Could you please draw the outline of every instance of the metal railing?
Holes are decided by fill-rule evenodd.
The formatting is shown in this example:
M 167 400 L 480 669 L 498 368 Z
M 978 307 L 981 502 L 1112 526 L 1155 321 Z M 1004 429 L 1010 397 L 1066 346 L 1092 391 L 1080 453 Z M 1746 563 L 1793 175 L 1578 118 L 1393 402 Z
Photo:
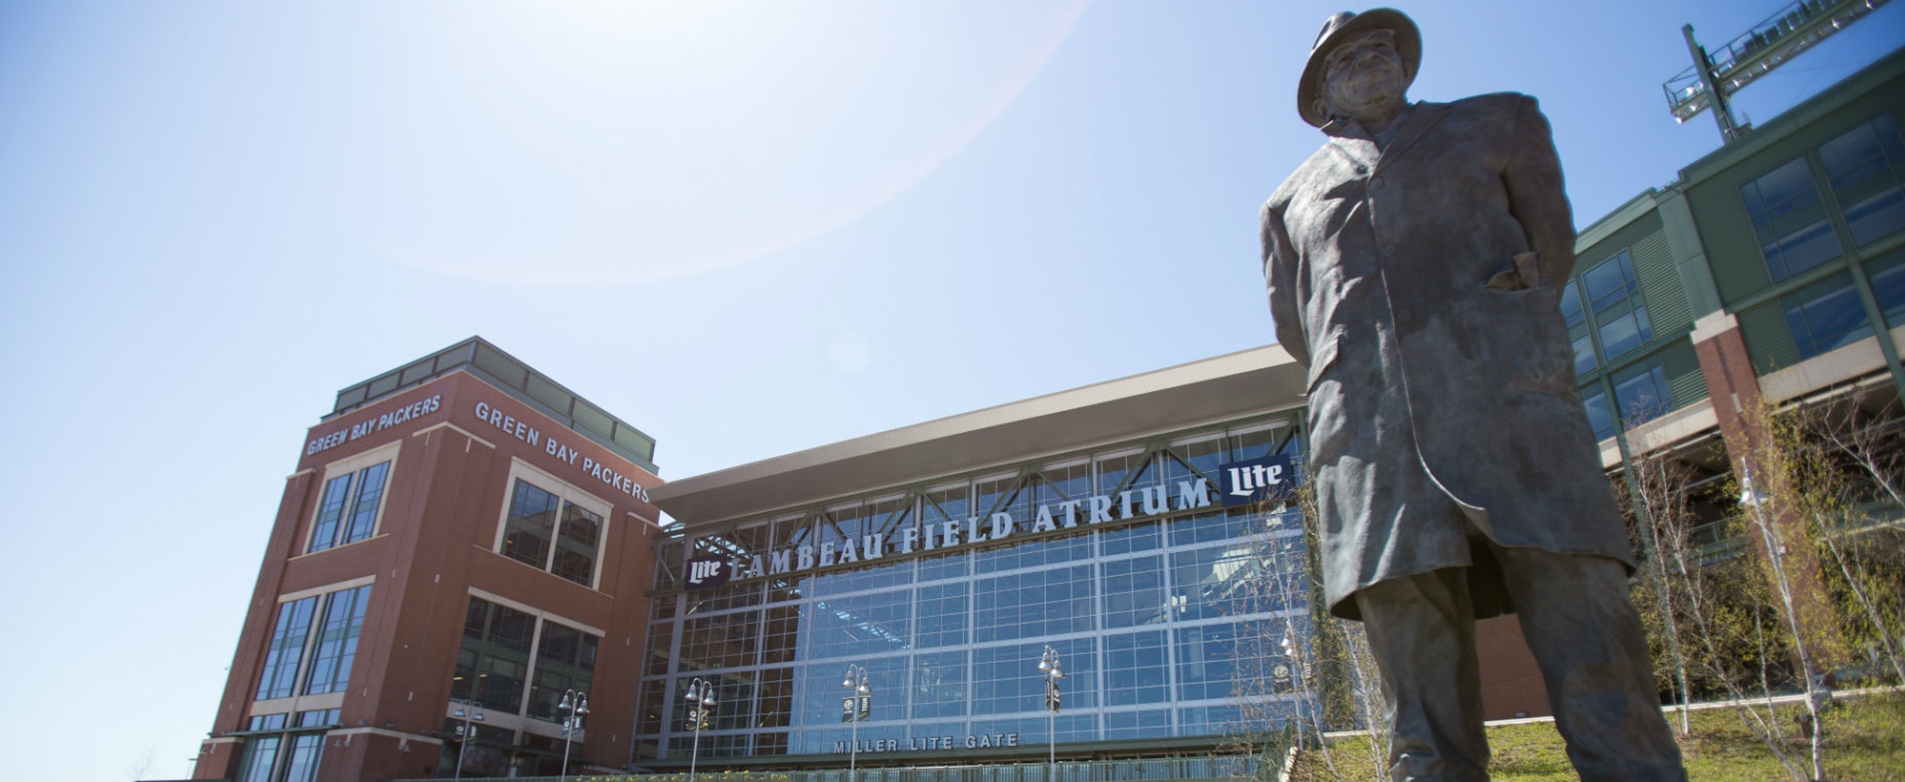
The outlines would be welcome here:
M 862 768 L 850 775 L 846 769 L 747 771 L 702 770 L 695 776 L 706 782 L 1142 782 L 1174 780 L 1193 782 L 1230 782 L 1255 776 L 1261 761 L 1254 756 L 1230 756 L 1132 760 L 1107 760 L 1058 764 L 1055 776 L 1045 763 L 893 768 Z M 578 782 L 689 782 L 687 771 L 652 774 L 623 774 L 619 775 L 571 774 L 566 779 Z M 519 782 L 557 782 L 557 776 L 511 778 Z M 434 782 L 425 779 L 390 782 Z
M 1726 44 L 1708 51 L 1715 82 L 1726 95 L 1731 95 L 1756 79 L 1884 4 L 1888 0 L 1795 0 Z M 1670 110 L 1677 120 L 1685 121 L 1711 106 L 1712 99 L 1695 65 L 1681 72 L 1662 85 Z

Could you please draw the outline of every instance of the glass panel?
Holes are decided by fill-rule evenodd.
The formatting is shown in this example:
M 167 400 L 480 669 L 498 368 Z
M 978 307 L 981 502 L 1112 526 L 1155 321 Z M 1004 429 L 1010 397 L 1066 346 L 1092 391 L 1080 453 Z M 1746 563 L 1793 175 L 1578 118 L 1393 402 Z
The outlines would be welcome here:
M 279 748 L 282 738 L 278 736 L 265 736 L 250 739 L 247 743 L 247 756 L 238 775 L 238 782 L 272 782 L 271 773 L 276 763 Z
M 349 524 L 343 535 L 343 544 L 367 539 L 374 532 L 381 495 L 390 463 L 384 462 L 365 469 L 358 474 L 356 498 L 352 508 Z
M 1141 551 L 1154 550 L 1162 546 L 1162 538 L 1158 521 L 1148 521 L 1137 524 L 1101 532 L 1103 550 L 1106 556 Z
M 957 582 L 923 587 L 918 590 L 918 624 L 915 639 L 916 648 L 965 645 L 968 641 L 969 583 Z
M 366 613 L 371 586 L 366 586 L 335 592 L 329 596 L 323 619 L 320 624 L 314 658 L 307 680 L 305 692 L 310 695 L 342 691 L 347 687 L 350 670 Z
M 1637 306 L 1631 311 L 1612 316 L 1601 323 L 1600 334 L 1603 348 L 1610 360 L 1618 357 L 1652 340 L 1651 326 L 1644 307 Z
M 974 628 L 975 642 L 980 643 L 1089 631 L 1093 629 L 1092 568 L 1088 565 L 1049 568 L 975 581 L 973 588 L 975 608 Z
M 1582 324 L 1585 318 L 1575 281 L 1571 280 L 1565 285 L 1561 296 L 1560 309 L 1567 325 L 1571 327 Z
M 762 671 L 756 725 L 760 727 L 789 727 L 792 723 L 792 707 L 794 687 L 794 668 L 776 668 Z
M 1598 360 L 1594 352 L 1591 337 L 1585 328 L 1579 328 L 1578 333 L 1572 334 L 1572 346 L 1574 357 L 1574 367 L 1577 375 L 1582 375 L 1594 369 L 1598 364 Z
M 1229 510 L 1220 509 L 1192 516 L 1181 516 L 1168 521 L 1172 546 L 1189 545 L 1248 536 L 1254 532 L 1251 524 L 1253 520 L 1261 522 L 1261 516 L 1241 507 Z
M 768 608 L 765 615 L 765 626 L 762 638 L 762 662 L 766 664 L 788 663 L 796 661 L 799 625 L 799 606 L 781 605 Z
M 1153 555 L 1125 560 L 1113 560 L 1102 563 L 1104 575 L 1104 608 L 1103 627 L 1108 628 L 1120 628 L 1162 623 L 1169 617 L 1165 600 L 1163 558 Z
M 1805 158 L 1794 159 L 1754 181 L 1742 186 L 1742 192 L 1773 281 L 1780 282 L 1840 255 L 1838 238 L 1833 232 Z
M 737 667 L 755 664 L 761 615 L 759 609 L 739 612 L 689 618 L 685 623 L 677 671 L 693 671 Z
M 1583 397 L 1583 403 L 1591 427 L 1597 439 L 1606 439 L 1614 436 L 1614 420 L 1608 405 L 1605 393 L 1597 391 Z
M 1629 253 L 1625 249 L 1585 273 L 1582 278 L 1597 324 L 1603 352 L 1610 360 L 1652 340 L 1651 328 Z M 1574 340 L 1576 374 L 1582 373 L 1597 365 L 1591 347 L 1584 343 L 1579 335 Z
M 585 586 L 592 586 L 602 520 L 600 516 L 571 502 L 564 502 L 560 532 L 556 545 L 551 570 L 556 575 Z
M 1254 556 L 1248 541 L 1233 545 L 1172 553 L 1172 604 L 1179 620 L 1227 617 L 1282 609 L 1280 595 L 1266 596 L 1258 585 L 1264 575 L 1260 561 Z
M 1657 357 L 1651 357 L 1639 364 L 1622 371 L 1613 378 L 1616 398 L 1624 426 L 1629 427 L 1641 424 L 1669 411 L 1672 407 L 1671 389 L 1667 382 L 1663 367 Z
M 261 700 L 291 696 L 307 642 L 318 598 L 314 596 L 282 604 L 276 627 L 269 646 L 256 697 Z
M 1178 699 L 1183 701 L 1230 698 L 1236 685 L 1236 653 L 1242 640 L 1243 625 L 1233 623 L 1179 629 L 1175 631 L 1177 667 Z
M 528 614 L 472 597 L 466 615 L 466 628 L 458 657 L 451 695 L 452 699 L 472 699 L 486 708 L 512 713 L 519 713 L 528 676 L 529 655 L 536 619 Z
M 834 740 L 845 741 L 849 725 L 844 722 L 844 699 L 854 691 L 842 686 L 850 663 L 864 665 L 871 697 L 869 723 L 907 719 L 907 700 L 911 690 L 907 673 L 910 660 L 908 654 L 859 660 L 832 662 L 807 666 L 798 673 L 800 690 L 798 721 L 806 726 L 838 726 L 842 731 L 840 736 L 825 743 L 823 751 L 829 751 Z M 879 737 L 864 725 L 859 729 L 862 740 Z M 807 730 L 804 735 L 826 732 Z M 894 733 L 895 739 L 904 733 Z
M 981 551 L 973 557 L 976 573 L 983 574 L 1089 560 L 1093 555 L 1090 534 L 1077 534 L 1068 537 L 1039 539 Z
M 559 503 L 556 496 L 529 483 L 519 479 L 516 484 L 509 513 L 506 519 L 502 553 L 506 556 L 541 569 L 546 568 L 549 560 L 550 544 Z
M 1899 187 L 1901 167 L 1905 166 L 1898 129 L 1891 115 L 1887 114 L 1854 129 L 1819 147 L 1821 159 L 1856 245 L 1863 246 L 1905 227 L 1905 192 Z
M 1028 643 L 975 649 L 972 653 L 972 715 L 1005 714 L 1043 709 L 1046 674 L 1037 668 L 1047 643 Z M 1096 707 L 1093 638 L 1085 637 L 1050 642 L 1049 646 L 1058 653 L 1062 667 L 1067 677 L 1060 682 L 1063 709 Z M 978 722 L 973 726 L 978 733 Z
M 354 476 L 349 473 L 327 481 L 314 526 L 309 548 L 310 553 L 336 546 L 337 529 L 349 496 L 349 489 Z
M 1792 330 L 1801 358 L 1810 358 L 1873 335 L 1870 323 L 1849 274 L 1841 272 L 1785 296 L 1780 301 Z
M 674 657 L 673 642 L 675 623 L 671 621 L 650 623 L 649 627 L 647 660 L 643 671 L 644 675 L 664 675 L 669 673 L 669 663 Z
M 1108 636 L 1105 640 L 1105 705 L 1112 706 L 1167 702 L 1169 698 L 1168 685 L 1168 651 L 1163 630 Z
M 1867 265 L 1869 280 L 1879 307 L 1883 310 L 1886 323 L 1891 326 L 1905 325 L 1905 250 L 1899 250 L 1874 260 Z
M 963 651 L 916 655 L 913 670 L 913 686 L 911 716 L 916 719 L 964 716 L 967 699 L 967 652 Z
M 534 676 L 529 698 L 528 717 L 554 722 L 568 716 L 568 712 L 559 708 L 562 696 L 569 690 L 587 694 L 590 690 L 599 644 L 597 637 L 555 622 L 544 621 L 536 659 Z
M 1105 729 L 1105 740 L 1171 738 L 1170 712 L 1166 710 L 1150 710 L 1146 711 L 1108 713 L 1104 715 Z
M 303 734 L 292 739 L 292 747 L 283 778 L 284 782 L 315 782 L 323 747 L 324 734 Z
M 818 599 L 807 605 L 803 614 L 810 637 L 804 648 L 811 655 L 806 659 L 824 659 L 834 657 L 863 657 L 905 649 L 910 643 L 911 589 L 830 599 Z

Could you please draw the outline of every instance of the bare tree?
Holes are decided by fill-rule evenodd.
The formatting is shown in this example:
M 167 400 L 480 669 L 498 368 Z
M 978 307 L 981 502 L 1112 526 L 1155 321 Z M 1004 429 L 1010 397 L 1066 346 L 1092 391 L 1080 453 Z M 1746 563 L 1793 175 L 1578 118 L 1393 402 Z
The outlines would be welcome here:
M 1324 768 L 1311 770 L 1334 780 L 1384 779 L 1388 773 L 1387 703 L 1362 625 L 1330 616 L 1322 591 L 1319 530 L 1313 492 L 1305 485 L 1286 504 L 1264 509 L 1268 524 L 1253 540 L 1253 556 L 1260 571 L 1258 609 L 1280 612 L 1276 618 L 1257 623 L 1246 644 L 1240 645 L 1237 690 L 1246 711 L 1246 722 L 1258 725 L 1286 724 L 1286 732 L 1259 732 L 1241 745 L 1269 759 L 1295 747 L 1311 752 Z M 1324 734 L 1356 729 L 1368 731 L 1367 768 L 1358 760 L 1339 758 Z M 1307 607 L 1300 616 L 1285 610 L 1294 606 Z
M 133 760 L 129 767 L 130 778 L 135 782 L 145 779 L 155 760 L 156 748 L 148 746 Z
M 1901 540 L 1898 518 L 1905 505 L 1900 479 L 1905 478 L 1904 418 L 1899 418 L 1896 400 L 1880 406 L 1875 416 L 1866 414 L 1862 398 L 1855 397 L 1844 402 L 1789 416 L 1781 428 L 1781 441 L 1799 457 L 1794 460 L 1803 510 L 1823 558 L 1834 566 L 1846 606 L 1846 642 L 1863 646 L 1872 665 L 1889 668 L 1894 681 L 1905 682 L 1905 661 L 1900 660 L 1899 631 L 1905 617 L 1905 540 Z

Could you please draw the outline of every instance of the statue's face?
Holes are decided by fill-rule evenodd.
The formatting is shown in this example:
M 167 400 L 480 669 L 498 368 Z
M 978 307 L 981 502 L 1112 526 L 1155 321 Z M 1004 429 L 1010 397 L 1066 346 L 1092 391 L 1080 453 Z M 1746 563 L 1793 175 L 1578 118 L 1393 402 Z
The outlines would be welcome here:
M 1340 117 L 1361 118 L 1377 115 L 1390 106 L 1404 102 L 1408 81 L 1401 54 L 1395 47 L 1393 31 L 1385 29 L 1375 29 L 1358 33 L 1332 48 L 1324 61 L 1322 98 L 1327 114 Z

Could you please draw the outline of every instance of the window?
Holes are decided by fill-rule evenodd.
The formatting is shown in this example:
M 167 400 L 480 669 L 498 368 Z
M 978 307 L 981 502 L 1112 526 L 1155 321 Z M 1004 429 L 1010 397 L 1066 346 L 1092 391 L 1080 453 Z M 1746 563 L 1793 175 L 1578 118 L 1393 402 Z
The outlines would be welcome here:
M 383 462 L 332 478 L 326 482 L 307 552 L 315 552 L 369 538 L 375 529 L 386 478 L 391 462 Z
M 1627 427 L 1636 426 L 1672 410 L 1671 392 L 1660 358 L 1653 356 L 1614 375 L 1612 380 L 1621 420 Z
M 282 713 L 253 716 L 248 727 L 249 731 L 291 731 L 253 737 L 247 743 L 238 778 L 240 782 L 313 782 L 316 778 L 326 735 L 321 730 L 338 724 L 337 709 L 325 710 L 300 712 L 295 725 L 287 728 L 287 715 Z
M 452 699 L 471 699 L 487 708 L 514 713 L 520 712 L 528 676 L 528 667 L 536 617 L 521 611 L 472 597 L 467 610 L 464 638 L 458 655 L 451 693 Z
M 309 635 L 310 626 L 318 597 L 304 599 L 281 603 L 277 624 L 268 647 L 267 655 L 257 694 L 258 700 L 292 696 L 296 678 Z
M 1872 335 L 1871 325 L 1848 272 L 1838 273 L 1782 297 L 1780 301 L 1801 357 L 1810 358 Z
M 1863 246 L 1905 227 L 1905 192 L 1899 185 L 1905 177 L 1905 151 L 1895 119 L 1887 114 L 1859 126 L 1820 147 L 1819 154 L 1839 205 L 1842 209 L 1855 246 Z
M 260 700 L 338 692 L 346 687 L 368 601 L 370 586 L 366 585 L 281 603 L 278 620 L 268 647 L 256 697 Z M 302 689 L 295 688 L 301 670 L 304 675 Z M 321 616 L 316 627 L 312 623 Z
M 582 585 L 592 587 L 602 534 L 603 515 L 565 499 L 518 477 L 504 524 L 501 554 Z
M 600 642 L 600 634 L 473 596 L 468 604 L 464 637 L 457 659 L 451 691 L 451 700 L 470 699 L 487 709 L 553 722 L 562 718 L 557 706 L 566 690 L 586 692 L 590 690 Z
M 1582 275 L 1581 281 L 1588 298 L 1604 354 L 1611 360 L 1653 340 L 1651 326 L 1629 253 L 1624 249 L 1615 256 L 1595 266 Z M 1582 365 L 1580 358 L 1582 346 L 1578 341 L 1575 347 L 1577 373 Z M 1567 305 L 1565 297 L 1563 305 L 1565 315 Z
M 1868 263 L 1866 269 L 1876 300 L 1888 326 L 1905 325 L 1905 248 L 1890 253 Z
M 554 722 L 561 720 L 558 705 L 563 693 L 571 689 L 585 693 L 590 690 L 599 642 L 596 637 L 553 621 L 544 621 L 531 685 L 529 717 Z
M 1590 425 L 1597 440 L 1603 440 L 1614 436 L 1614 419 L 1608 405 L 1606 394 L 1600 390 L 1583 396 L 1583 403 Z
M 1561 298 L 1561 311 L 1571 339 L 1574 357 L 1574 367 L 1577 375 L 1583 374 L 1595 368 L 1598 364 L 1584 310 L 1581 303 L 1575 280 L 1570 280 L 1564 288 Z
M 1780 282 L 1839 256 L 1841 250 L 1806 160 L 1802 156 L 1743 186 L 1741 190 L 1773 282 Z
M 368 604 L 369 585 L 334 593 L 330 596 L 314 640 L 315 655 L 306 678 L 305 694 L 319 694 L 343 691 L 346 687 Z

